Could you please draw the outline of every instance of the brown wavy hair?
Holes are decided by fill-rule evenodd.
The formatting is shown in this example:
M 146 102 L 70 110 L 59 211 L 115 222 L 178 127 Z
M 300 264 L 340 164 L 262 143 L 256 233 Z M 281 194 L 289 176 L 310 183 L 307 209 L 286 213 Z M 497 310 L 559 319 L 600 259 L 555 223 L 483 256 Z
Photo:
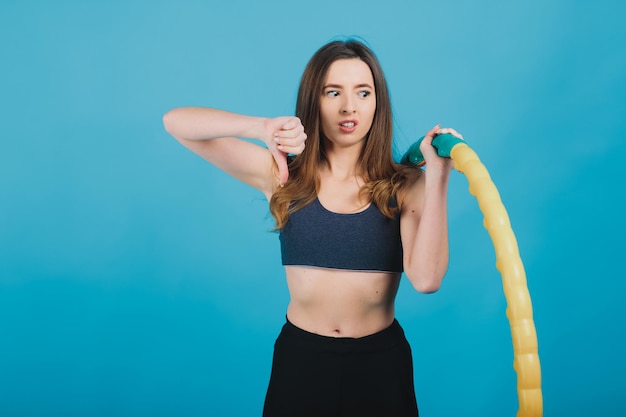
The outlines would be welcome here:
M 296 116 L 300 118 L 308 138 L 303 152 L 289 160 L 289 178 L 285 185 L 276 190 L 270 200 L 270 211 L 275 219 L 277 230 L 283 229 L 290 214 L 305 206 L 315 199 L 319 186 L 319 168 L 328 163 L 321 126 L 320 105 L 325 77 L 332 62 L 343 59 L 360 59 L 368 65 L 373 75 L 376 100 L 376 109 L 372 125 L 368 133 L 358 162 L 357 173 L 365 180 L 360 192 L 368 197 L 386 217 L 393 217 L 398 209 L 395 199 L 397 192 L 417 178 L 422 172 L 419 168 L 394 164 L 393 160 L 392 143 L 393 131 L 392 108 L 386 80 L 381 65 L 372 50 L 359 41 L 351 40 L 330 42 L 319 49 L 308 62 L 301 79 L 296 102 Z

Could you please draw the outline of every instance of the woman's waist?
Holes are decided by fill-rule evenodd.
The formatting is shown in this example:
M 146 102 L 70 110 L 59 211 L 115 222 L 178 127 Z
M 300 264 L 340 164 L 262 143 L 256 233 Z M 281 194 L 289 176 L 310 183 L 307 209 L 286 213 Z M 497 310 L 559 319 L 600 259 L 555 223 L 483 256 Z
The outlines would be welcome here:
M 287 311 L 287 323 L 304 332 L 329 338 L 342 339 L 357 339 L 367 337 L 378 333 L 386 329 L 395 322 L 393 305 L 388 309 L 370 309 L 366 311 L 352 310 L 338 311 L 334 309 L 320 309 L 302 308 L 296 303 L 290 302 Z
M 394 317 L 394 303 L 398 288 L 400 275 L 380 272 L 363 272 L 301 267 L 287 267 L 286 272 L 290 295 L 290 302 L 288 310 L 288 318 L 294 325 L 313 333 L 334 337 L 359 337 L 374 333 L 390 325 Z
M 376 333 L 388 327 L 394 320 L 394 304 L 373 306 L 365 303 L 356 304 L 352 303 L 341 304 L 321 303 L 316 304 L 302 303 L 292 300 L 289 304 L 287 311 L 287 318 L 294 326 L 311 333 L 324 336 L 339 338 L 345 337 L 350 338 L 359 338 Z

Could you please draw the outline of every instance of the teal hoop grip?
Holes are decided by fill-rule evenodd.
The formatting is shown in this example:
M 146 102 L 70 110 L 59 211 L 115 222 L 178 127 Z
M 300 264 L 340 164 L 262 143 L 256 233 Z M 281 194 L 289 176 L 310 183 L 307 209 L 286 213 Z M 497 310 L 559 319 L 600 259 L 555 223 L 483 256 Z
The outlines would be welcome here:
M 436 149 L 439 156 L 444 157 L 450 157 L 450 153 L 453 147 L 460 143 L 464 143 L 463 140 L 451 134 L 439 134 L 433 139 L 432 144 Z M 420 145 L 424 138 L 423 136 L 411 145 L 401 159 L 401 164 L 406 164 L 419 166 L 423 166 L 425 163 L 422 153 L 420 150 Z

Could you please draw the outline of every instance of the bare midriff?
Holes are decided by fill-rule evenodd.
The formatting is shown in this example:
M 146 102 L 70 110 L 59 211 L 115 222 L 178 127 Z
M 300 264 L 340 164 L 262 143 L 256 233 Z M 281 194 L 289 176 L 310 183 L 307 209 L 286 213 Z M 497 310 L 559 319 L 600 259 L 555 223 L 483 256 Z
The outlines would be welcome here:
M 290 301 L 287 312 L 287 317 L 292 324 L 311 333 L 332 337 L 348 337 L 357 338 L 373 334 L 387 328 L 394 320 L 394 301 L 398 288 L 401 274 L 397 273 L 356 271 L 294 266 L 285 266 L 286 274 L 290 295 Z

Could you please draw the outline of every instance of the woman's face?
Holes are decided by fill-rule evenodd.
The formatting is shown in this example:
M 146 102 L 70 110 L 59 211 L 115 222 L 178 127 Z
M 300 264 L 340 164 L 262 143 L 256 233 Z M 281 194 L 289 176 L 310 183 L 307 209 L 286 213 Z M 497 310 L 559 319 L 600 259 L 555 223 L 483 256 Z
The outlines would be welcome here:
M 328 70 L 324 83 L 323 93 L 320 103 L 320 110 L 322 131 L 327 139 L 331 141 L 334 145 L 343 147 L 362 143 L 371 127 L 376 109 L 376 99 L 373 76 L 369 66 L 360 59 L 341 59 L 332 63 Z

